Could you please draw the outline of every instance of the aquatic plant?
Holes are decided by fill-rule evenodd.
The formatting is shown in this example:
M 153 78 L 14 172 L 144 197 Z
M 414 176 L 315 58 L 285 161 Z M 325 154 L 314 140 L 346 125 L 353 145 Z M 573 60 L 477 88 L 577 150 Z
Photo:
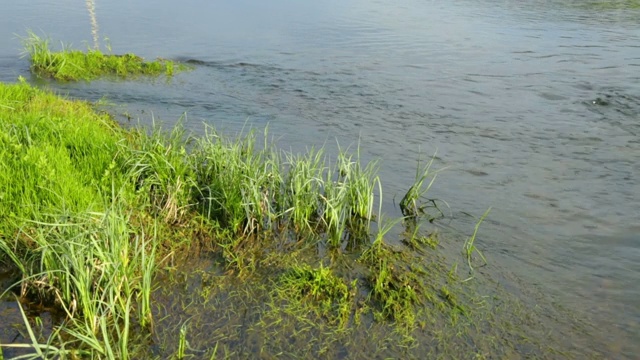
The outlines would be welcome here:
M 361 160 L 358 147 L 355 160 L 344 152 L 340 153 L 337 159 L 337 165 L 339 177 L 338 182 L 343 185 L 346 192 L 344 201 L 347 207 L 346 222 L 349 237 L 348 241 L 351 248 L 363 243 L 368 243 L 371 234 L 369 232 L 370 226 L 373 219 L 373 211 L 375 199 L 375 190 L 378 189 L 378 196 L 381 200 L 382 194 L 382 189 L 380 185 L 380 181 L 377 175 L 378 165 L 376 161 L 372 161 L 363 168 L 361 164 Z
M 109 76 L 124 78 L 143 75 L 148 76 L 156 76 L 160 75 L 173 76 L 175 72 L 187 69 L 186 65 L 175 63 L 169 60 L 161 59 L 149 62 L 140 57 L 130 53 L 121 55 L 106 54 L 98 49 L 89 49 L 85 52 L 71 49 L 63 44 L 61 51 L 51 51 L 49 39 L 41 37 L 30 31 L 27 36 L 22 39 L 25 47 L 25 54 L 29 56 L 31 61 L 31 69 L 36 75 L 63 81 L 93 80 L 100 77 Z
M 194 180 L 193 173 L 193 167 L 187 154 L 186 146 L 190 140 L 186 135 L 182 127 L 176 126 L 172 131 L 166 132 L 156 126 L 149 132 L 137 130 L 132 130 L 137 138 L 137 146 L 135 147 L 121 150 L 123 161 L 122 167 L 130 172 L 126 175 L 132 178 L 137 193 L 147 195 L 143 197 L 145 204 L 152 205 L 150 210 L 164 217 L 165 222 L 179 222 L 193 204 L 193 200 L 197 185 Z
M 305 305 L 298 303 L 295 306 L 306 306 L 308 307 L 319 316 L 323 317 L 331 323 L 335 323 L 343 327 L 347 324 L 352 310 L 353 296 L 347 284 L 339 277 L 334 274 L 331 268 L 325 267 L 321 264 L 319 268 L 315 269 L 305 263 L 304 265 L 294 265 L 285 273 L 280 278 L 277 290 L 279 292 L 284 292 L 280 296 L 300 302 L 304 302 Z M 354 280 L 351 287 L 355 288 L 357 280 Z
M 402 239 L 403 244 L 415 251 L 422 252 L 422 247 L 427 246 L 435 250 L 439 242 L 438 238 L 438 234 L 436 232 L 426 235 L 421 231 L 421 223 L 410 223 L 406 227 L 406 231 Z
M 415 222 L 419 217 L 426 216 L 428 221 L 433 221 L 437 218 L 444 216 L 444 214 L 440 208 L 437 200 L 424 198 L 435 181 L 439 171 L 444 170 L 430 171 L 436 155 L 434 155 L 429 162 L 427 162 L 421 169 L 419 161 L 417 167 L 414 181 L 399 203 L 400 209 L 406 220 Z M 429 209 L 435 209 L 438 214 L 432 214 L 427 211 Z M 442 201 L 447 206 L 446 202 Z M 430 179 L 428 183 L 426 181 Z
M 584 2 L 569 3 L 569 5 L 578 7 L 579 8 L 587 10 L 598 10 L 602 11 L 621 10 L 628 10 L 632 11 L 635 10 L 640 9 L 640 0 L 617 0 L 613 1 L 609 0 L 589 0 Z

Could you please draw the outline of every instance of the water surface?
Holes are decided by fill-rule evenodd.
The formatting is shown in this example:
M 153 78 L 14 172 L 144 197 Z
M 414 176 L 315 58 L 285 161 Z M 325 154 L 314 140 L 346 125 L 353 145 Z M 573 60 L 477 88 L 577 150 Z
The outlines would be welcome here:
M 364 160 L 380 158 L 386 211 L 397 213 L 392 200 L 398 200 L 413 178 L 419 151 L 425 158 L 437 153 L 437 167 L 445 167 L 430 195 L 447 201 L 453 213 L 448 223 L 461 241 L 471 232 L 477 217 L 490 205 L 493 209 L 476 240 L 495 271 L 509 273 L 548 294 L 549 300 L 573 308 L 601 327 L 603 334 L 623 355 L 640 351 L 640 284 L 640 108 L 640 11 L 629 1 L 615 1 L 606 6 L 587 1 L 468 1 L 368 0 L 304 2 L 290 0 L 262 1 L 138 1 L 96 1 L 96 11 L 102 45 L 109 43 L 115 53 L 134 52 L 147 58 L 162 57 L 194 62 L 195 69 L 170 81 L 110 82 L 59 84 L 36 81 L 74 96 L 94 100 L 105 98 L 118 105 L 115 110 L 149 122 L 152 116 L 172 123 L 186 112 L 190 129 L 201 132 L 203 121 L 234 133 L 247 125 L 262 128 L 268 124 L 281 146 L 297 151 L 327 143 L 329 148 L 359 143 Z M 80 47 L 92 46 L 89 12 L 80 2 L 39 0 L 4 4 L 0 21 L 0 81 L 13 81 L 20 75 L 29 77 L 27 59 L 20 58 L 21 44 L 13 34 L 24 35 L 29 28 Z

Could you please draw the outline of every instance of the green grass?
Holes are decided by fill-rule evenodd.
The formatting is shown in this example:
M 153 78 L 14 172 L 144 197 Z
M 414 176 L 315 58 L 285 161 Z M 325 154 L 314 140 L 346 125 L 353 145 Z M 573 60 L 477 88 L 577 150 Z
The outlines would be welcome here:
M 406 220 L 414 223 L 420 218 L 425 218 L 431 222 L 445 216 L 439 204 L 441 202 L 448 207 L 447 203 L 443 201 L 434 199 L 426 198 L 427 194 L 437 178 L 438 172 L 444 170 L 444 168 L 434 172 L 431 168 L 435 159 L 435 156 L 421 168 L 419 162 L 416 171 L 414 182 L 410 187 L 401 200 L 399 204 L 400 209 Z
M 488 208 L 485 212 L 480 218 L 476 224 L 474 228 L 474 232 L 465 242 L 463 246 L 463 251 L 467 261 L 470 271 L 473 272 L 472 259 L 473 253 L 477 252 L 480 257 L 483 261 L 486 266 L 487 260 L 479 249 L 475 245 L 475 240 L 481 224 L 489 214 L 492 208 Z
M 372 234 L 374 200 L 383 196 L 375 162 L 362 166 L 360 158 L 341 150 L 332 167 L 322 148 L 302 154 L 284 153 L 271 144 L 266 130 L 259 148 L 255 133 L 228 139 L 210 128 L 205 136 L 194 140 L 179 126 L 168 132 L 159 128 L 123 130 L 107 115 L 98 113 L 88 103 L 66 99 L 32 87 L 23 80 L 16 84 L 0 84 L 0 209 L 0 260 L 17 268 L 23 276 L 12 290 L 24 301 L 39 303 L 63 312 L 65 320 L 44 344 L 12 344 L 32 348 L 38 357 L 45 348 L 61 356 L 70 356 L 71 352 L 97 358 L 128 358 L 138 356 L 158 321 L 153 315 L 154 278 L 158 267 L 171 266 L 182 253 L 200 249 L 220 256 L 228 273 L 249 277 L 256 273 L 271 272 L 282 299 L 309 309 L 331 323 L 346 327 L 356 313 L 355 293 L 373 291 L 364 308 L 381 308 L 381 320 L 406 318 L 416 310 L 415 305 L 392 299 L 380 287 L 395 288 L 393 280 L 380 280 L 381 275 L 361 275 L 361 282 L 333 266 L 313 268 L 309 264 L 321 262 L 326 249 L 338 264 L 348 264 L 365 251 L 372 272 L 385 273 L 387 261 L 398 265 L 392 276 L 409 276 L 401 259 L 379 251 L 388 227 Z M 306 252 L 314 254 L 305 265 L 294 258 Z M 176 356 L 185 357 L 185 332 Z M 372 236 L 377 240 L 371 248 Z
M 307 264 L 302 265 L 294 265 L 285 273 L 281 276 L 277 288 L 282 298 L 293 300 L 293 307 L 306 307 L 310 311 L 325 319 L 331 324 L 336 324 L 343 328 L 347 325 L 351 315 L 354 295 L 343 279 L 335 274 L 331 268 L 322 266 L 314 269 Z M 358 280 L 354 280 L 351 285 L 351 289 L 356 289 Z
M 71 49 L 63 45 L 61 51 L 51 51 L 50 46 L 50 40 L 42 38 L 30 31 L 23 40 L 25 52 L 30 58 L 32 72 L 39 76 L 64 81 L 76 81 L 83 80 L 88 81 L 107 76 L 122 78 L 141 76 L 157 76 L 161 75 L 172 76 L 177 72 L 187 69 L 185 65 L 162 59 L 154 61 L 146 61 L 142 58 L 133 54 L 114 55 L 110 53 L 106 54 L 98 49 L 89 49 L 85 52 Z
M 289 213 L 290 221 L 295 231 L 307 231 L 315 234 L 318 230 L 318 211 L 321 207 L 319 195 L 324 183 L 323 174 L 326 168 L 323 150 L 311 149 L 306 156 L 290 154 L 287 154 L 286 164 L 289 170 L 285 183 L 285 187 L 283 192 L 284 197 L 287 201 L 284 211 Z
M 2 118 L 0 125 L 0 195 L 4 205 L 0 209 L 0 231 L 10 235 L 24 219 L 36 219 L 39 215 L 62 212 L 77 213 L 83 211 L 104 210 L 103 194 L 108 194 L 111 190 L 110 170 L 118 164 L 115 156 L 123 140 L 121 131 L 109 117 L 96 114 L 87 103 L 64 100 L 50 93 L 40 91 L 24 83 L 13 85 L 0 85 L 0 114 Z
M 193 138 L 182 127 L 122 130 L 108 115 L 95 112 L 90 104 L 63 98 L 21 82 L 0 85 L 0 200 L 0 261 L 16 268 L 21 277 L 10 289 L 28 309 L 44 308 L 62 314 L 46 337 L 39 333 L 29 313 L 25 312 L 24 337 L 15 343 L 2 345 L 4 353 L 23 351 L 32 358 L 42 357 L 127 359 L 154 356 L 158 358 L 272 356 L 309 358 L 344 357 L 345 348 L 355 357 L 395 357 L 457 346 L 456 334 L 477 308 L 461 290 L 463 285 L 430 249 L 438 240 L 421 232 L 420 225 L 403 218 L 385 220 L 381 205 L 383 191 L 375 161 L 364 165 L 359 156 L 341 149 L 333 160 L 321 148 L 294 154 L 275 148 L 266 129 L 261 138 L 253 132 L 233 138 L 224 136 L 211 127 L 203 137 Z M 428 169 L 419 170 L 406 204 L 407 217 L 420 218 L 428 188 Z M 408 236 L 392 245 L 391 230 L 404 222 Z M 185 267 L 206 261 L 214 264 L 199 272 Z M 474 252 L 473 236 L 467 248 Z
M 81 350 L 99 357 L 127 358 L 131 324 L 135 323 L 147 329 L 152 321 L 150 310 L 151 277 L 156 265 L 155 250 L 158 246 L 154 220 L 134 227 L 136 210 L 130 203 L 137 198 L 132 180 L 136 173 L 124 158 L 131 158 L 133 152 L 124 146 L 131 136 L 122 131 L 108 116 L 96 114 L 87 103 L 66 100 L 23 83 L 12 85 L 0 84 L 1 113 L 0 132 L 0 186 L 3 205 L 0 211 L 0 261 L 9 261 L 22 272 L 22 278 L 18 293 L 21 298 L 55 307 L 65 314 L 64 334 L 82 342 Z

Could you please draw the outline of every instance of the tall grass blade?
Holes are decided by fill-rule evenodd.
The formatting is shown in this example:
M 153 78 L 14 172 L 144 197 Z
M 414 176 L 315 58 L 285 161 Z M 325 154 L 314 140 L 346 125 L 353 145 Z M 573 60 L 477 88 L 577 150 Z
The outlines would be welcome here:
M 472 256 L 474 251 L 478 253 L 486 266 L 487 262 L 486 259 L 480 250 L 476 248 L 474 244 L 479 228 L 481 224 L 488 215 L 491 210 L 490 206 L 484 213 L 476 224 L 472 236 L 467 239 L 463 247 L 464 253 L 467 259 L 468 265 L 472 273 L 473 269 L 471 262 L 472 262 Z

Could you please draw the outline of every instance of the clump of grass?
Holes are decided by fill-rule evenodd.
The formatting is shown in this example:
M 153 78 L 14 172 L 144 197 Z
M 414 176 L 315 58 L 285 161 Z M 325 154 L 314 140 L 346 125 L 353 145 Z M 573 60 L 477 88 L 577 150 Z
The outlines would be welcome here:
M 590 0 L 592 1 L 581 2 L 576 5 L 579 8 L 587 10 L 598 10 L 602 11 L 617 10 L 635 10 L 640 9 L 640 0 L 620 0 L 612 1 L 594 0 Z
M 89 49 L 85 52 L 70 49 L 63 45 L 61 51 L 51 51 L 50 46 L 50 40 L 42 38 L 30 31 L 23 40 L 25 48 L 25 53 L 29 55 L 31 60 L 31 70 L 39 76 L 64 81 L 92 80 L 106 76 L 113 76 L 121 78 L 140 76 L 156 76 L 160 75 L 173 76 L 175 72 L 187 69 L 185 65 L 162 59 L 154 61 L 146 61 L 142 58 L 133 54 L 116 55 L 104 53 L 98 49 Z
M 307 305 L 315 314 L 326 319 L 329 323 L 338 324 L 341 328 L 347 325 L 353 306 L 353 294 L 343 279 L 335 275 L 332 270 L 328 267 L 321 266 L 315 269 L 305 263 L 304 265 L 294 265 L 285 273 L 280 278 L 278 292 L 284 293 L 283 297 L 300 301 L 306 301 Z M 357 280 L 350 285 L 355 289 Z
M 306 156 L 290 154 L 286 155 L 287 164 L 289 169 L 285 183 L 285 187 L 284 191 L 286 204 L 285 206 L 286 210 L 289 214 L 294 231 L 302 233 L 307 231 L 314 234 L 317 230 L 318 222 L 318 216 L 321 206 L 319 194 L 320 194 L 324 184 L 323 174 L 326 168 L 323 157 L 325 152 L 321 149 L 319 150 L 311 149 Z
M 218 222 L 236 235 L 250 235 L 260 231 L 267 231 L 272 229 L 280 215 L 275 207 L 275 201 L 279 196 L 282 181 L 279 155 L 269 147 L 257 152 L 255 138 L 252 132 L 248 136 L 235 139 L 225 139 L 213 129 L 209 129 L 206 135 L 198 141 L 193 153 L 195 165 L 196 177 L 200 195 L 200 211 L 208 217 Z
M 368 243 L 370 236 L 369 230 L 373 217 L 373 211 L 375 199 L 374 194 L 377 186 L 379 192 L 378 196 L 382 197 L 382 192 L 379 177 L 376 175 L 378 170 L 378 165 L 376 161 L 370 162 L 363 169 L 358 149 L 355 160 L 344 152 L 341 152 L 338 157 L 337 165 L 339 177 L 338 183 L 346 192 L 344 201 L 347 209 L 345 215 L 349 238 L 348 240 L 351 248 L 363 243 Z
M 264 248 L 261 238 L 258 234 L 275 234 L 285 238 L 304 239 L 306 244 L 321 241 L 330 248 L 340 249 L 348 242 L 368 242 L 374 199 L 374 190 L 380 179 L 375 176 L 376 164 L 372 163 L 362 169 L 358 159 L 354 161 L 345 151 L 340 153 L 335 167 L 326 166 L 322 149 L 313 150 L 303 155 L 285 154 L 283 162 L 279 153 L 268 141 L 265 133 L 265 144 L 260 150 L 256 150 L 256 138 L 253 132 L 233 140 L 225 139 L 211 129 L 196 145 L 193 154 L 198 187 L 200 210 L 207 217 L 218 222 L 236 236 L 234 242 L 238 241 L 238 236 L 246 238 L 239 244 L 244 248 L 254 245 Z M 229 248 L 239 248 L 232 244 Z
M 480 218 L 476 224 L 474 228 L 474 232 L 465 242 L 463 246 L 463 252 L 467 260 L 468 265 L 471 272 L 473 272 L 472 259 L 473 253 L 477 252 L 480 257 L 483 261 L 486 266 L 486 262 L 487 263 L 486 259 L 480 250 L 475 247 L 475 241 L 479 228 L 481 224 L 488 215 L 492 208 L 488 208 L 485 212 Z
M 61 333 L 83 340 L 82 350 L 99 357 L 118 358 L 127 358 L 132 325 L 137 324 L 145 328 L 151 324 L 150 298 L 151 288 L 150 276 L 155 270 L 155 239 L 142 232 L 133 234 L 128 224 L 131 219 L 121 217 L 122 210 L 115 208 L 106 213 L 95 213 L 88 217 L 68 216 L 67 220 L 54 223 L 34 222 L 23 227 L 12 243 L 5 240 L 0 242 L 0 248 L 23 272 L 20 295 L 24 298 L 47 304 L 53 304 L 65 312 L 68 321 Z
M 133 179 L 137 193 L 148 195 L 143 197 L 144 202 L 151 206 L 151 211 L 162 216 L 167 223 L 179 222 L 192 206 L 197 184 L 194 182 L 193 167 L 187 154 L 186 146 L 189 140 L 182 127 L 176 126 L 172 131 L 166 132 L 155 126 L 150 133 L 143 131 L 136 131 L 137 143 L 136 147 L 120 150 L 126 152 L 126 163 L 122 166 L 130 171 L 128 176 Z
M 414 182 L 410 187 L 401 200 L 399 204 L 400 209 L 406 220 L 415 221 L 420 217 L 426 216 L 427 220 L 431 222 L 440 217 L 445 216 L 440 208 L 437 200 L 424 197 L 428 192 L 435 181 L 438 173 L 441 169 L 437 171 L 432 171 L 431 168 L 435 159 L 435 156 L 421 168 L 419 162 L 417 168 Z M 428 209 L 435 209 L 436 214 L 429 213 Z
M 370 296 L 375 302 L 371 306 L 378 306 L 374 314 L 378 319 L 389 319 L 394 320 L 405 334 L 409 334 L 417 324 L 424 326 L 426 319 L 433 317 L 425 312 L 428 305 L 440 310 L 444 310 L 452 303 L 439 288 L 439 278 L 429 276 L 430 270 L 433 270 L 412 252 L 402 249 L 395 248 L 384 241 L 385 236 L 398 223 L 404 219 L 398 219 L 394 221 L 384 222 L 379 208 L 379 228 L 374 241 L 360 256 L 358 260 L 368 268 L 367 282 L 370 289 Z M 425 244 L 429 244 L 429 240 L 419 239 L 418 225 L 409 239 L 403 241 L 411 248 Z
M 419 294 L 424 288 L 422 283 L 411 271 L 407 271 L 402 263 L 403 253 L 384 243 L 383 238 L 379 236 L 367 251 L 361 255 L 360 259 L 369 269 L 368 283 L 371 288 L 370 296 L 379 304 L 377 315 L 379 319 L 392 319 L 409 328 L 414 326 L 416 319 L 416 307 L 423 305 L 423 295 L 430 296 L 430 293 Z M 390 229 L 393 224 L 386 224 L 385 230 Z

